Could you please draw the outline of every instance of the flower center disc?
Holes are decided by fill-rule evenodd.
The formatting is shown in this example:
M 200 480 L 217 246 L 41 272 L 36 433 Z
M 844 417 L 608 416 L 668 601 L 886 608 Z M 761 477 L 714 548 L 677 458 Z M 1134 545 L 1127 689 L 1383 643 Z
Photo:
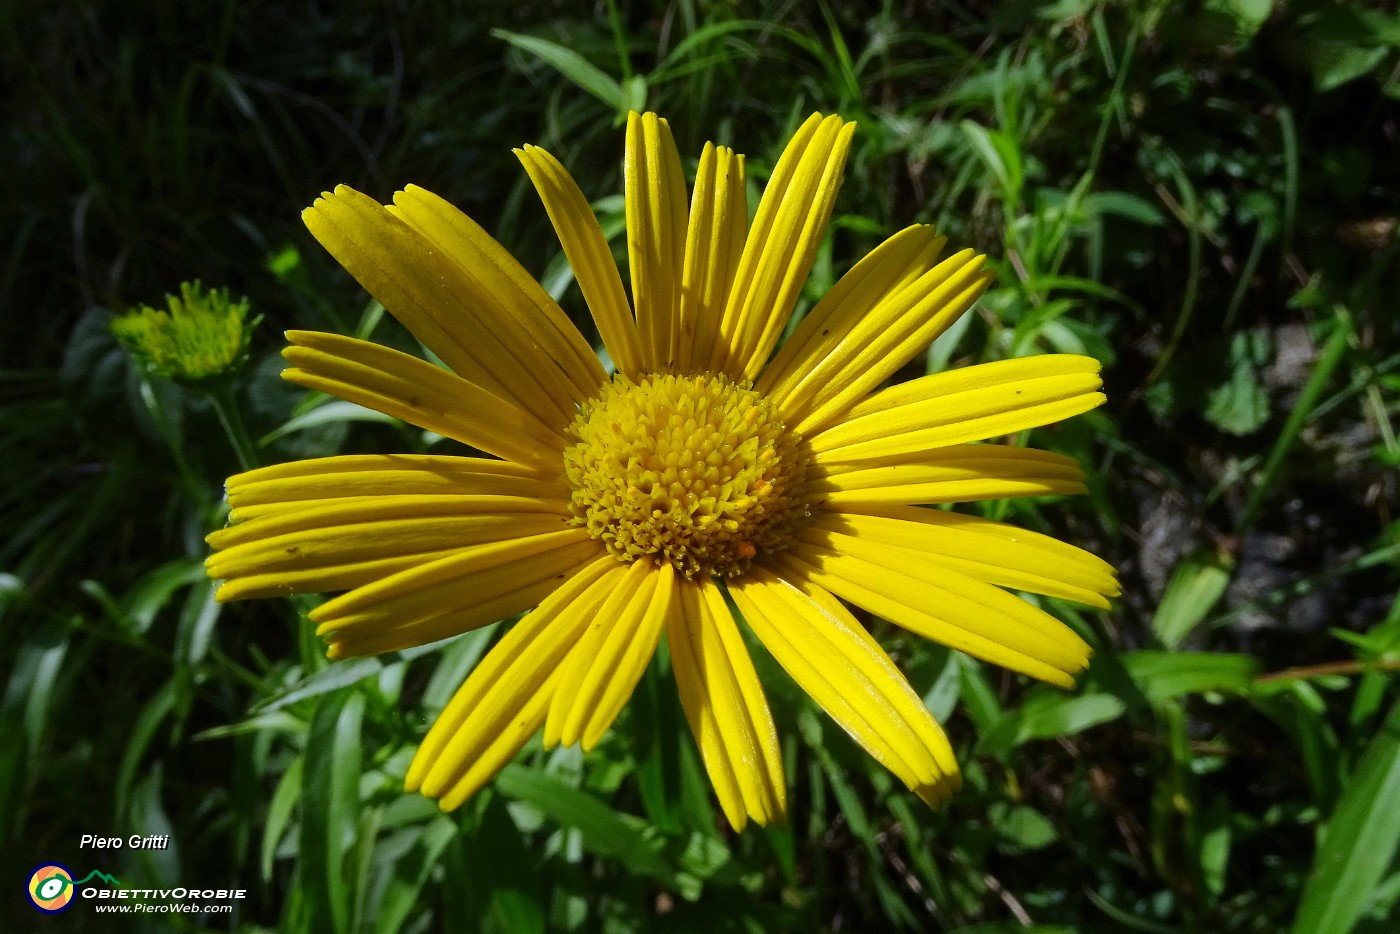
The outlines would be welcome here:
M 575 442 L 564 451 L 566 473 L 573 490 L 571 506 L 576 524 L 585 527 L 624 562 L 649 554 L 670 563 L 689 579 L 702 574 L 730 577 L 742 575 L 756 556 L 781 551 L 808 513 L 801 495 L 806 459 L 799 450 L 800 440 L 784 426 L 774 406 L 744 383 L 735 383 L 724 375 L 679 376 L 653 373 L 636 382 L 620 375 L 582 409 L 567 433 Z

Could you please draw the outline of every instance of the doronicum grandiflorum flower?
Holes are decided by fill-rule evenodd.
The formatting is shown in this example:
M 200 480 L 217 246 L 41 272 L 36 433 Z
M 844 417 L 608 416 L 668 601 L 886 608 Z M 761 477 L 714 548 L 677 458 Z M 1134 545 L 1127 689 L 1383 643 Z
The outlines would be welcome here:
M 246 298 L 233 302 L 227 289 L 206 290 L 196 281 L 181 283 L 180 296 L 166 295 L 168 311 L 144 306 L 113 319 L 111 327 L 120 342 L 140 365 L 150 372 L 187 385 L 197 385 L 218 377 L 240 366 L 246 360 L 250 335 L 258 320 L 248 321 L 248 302 Z
M 732 608 L 776 660 L 842 727 L 931 806 L 961 783 L 950 745 L 923 702 L 846 603 L 980 658 L 1067 688 L 1091 655 L 1087 644 L 1066 626 L 1008 589 L 1103 606 L 1118 592 L 1112 568 L 1090 554 L 1044 535 L 926 505 L 1084 491 L 1078 465 L 1058 454 L 983 442 L 1081 413 L 1103 402 L 1096 360 L 1050 354 L 973 366 L 878 388 L 978 299 L 991 277 L 973 250 L 953 251 L 926 225 L 903 229 L 853 267 L 778 346 L 831 213 L 854 127 L 835 116 L 812 115 L 788 142 L 749 224 L 742 155 L 706 144 L 688 203 L 681 161 L 665 119 L 632 113 L 626 129 L 625 194 L 631 301 L 586 197 L 555 157 L 533 145 L 516 151 L 548 212 L 617 372 L 612 377 L 553 300 L 497 242 L 442 198 L 411 186 L 386 206 L 342 185 L 303 214 L 313 235 L 449 369 L 373 343 L 327 333 L 289 331 L 285 379 L 386 413 L 494 456 L 370 455 L 321 458 L 250 471 L 227 481 L 232 525 L 212 535 L 208 573 L 224 580 L 219 599 L 344 590 L 310 613 L 335 659 L 390 651 L 440 640 L 529 609 L 470 675 L 420 745 L 406 782 L 451 810 L 480 788 L 542 728 L 544 744 L 595 744 L 617 717 L 664 635 L 684 710 L 723 810 L 734 828 L 783 818 L 786 790 L 773 720 Z

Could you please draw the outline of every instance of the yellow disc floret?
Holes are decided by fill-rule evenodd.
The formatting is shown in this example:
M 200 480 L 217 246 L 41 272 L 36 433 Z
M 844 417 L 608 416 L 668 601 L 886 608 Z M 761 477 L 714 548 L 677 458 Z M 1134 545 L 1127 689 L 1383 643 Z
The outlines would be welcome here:
M 744 383 L 737 383 L 722 375 L 680 376 L 654 373 L 635 382 L 620 375 L 583 408 L 567 433 L 574 442 L 563 454 L 571 489 L 574 523 L 584 526 L 624 562 L 648 555 L 667 561 L 689 578 L 704 574 L 732 577 L 742 574 L 756 556 L 782 550 L 807 512 L 801 491 L 806 459 L 797 436 L 786 429 L 774 406 Z

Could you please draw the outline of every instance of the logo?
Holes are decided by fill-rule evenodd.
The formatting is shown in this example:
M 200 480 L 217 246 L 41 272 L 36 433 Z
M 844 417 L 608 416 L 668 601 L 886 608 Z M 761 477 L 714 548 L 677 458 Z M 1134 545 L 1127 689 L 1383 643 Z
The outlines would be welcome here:
M 28 896 L 31 902 L 38 910 L 48 913 L 58 913 L 70 907 L 75 893 L 72 874 L 68 868 L 59 864 L 45 864 L 35 869 L 29 878 L 28 885 Z
M 31 874 L 28 881 L 27 892 L 29 899 L 36 909 L 51 914 L 62 912 L 71 906 L 77 887 L 96 877 L 113 886 L 122 887 L 116 879 L 97 870 L 91 872 L 81 880 L 75 882 L 72 871 L 61 864 L 49 863 L 37 867 Z

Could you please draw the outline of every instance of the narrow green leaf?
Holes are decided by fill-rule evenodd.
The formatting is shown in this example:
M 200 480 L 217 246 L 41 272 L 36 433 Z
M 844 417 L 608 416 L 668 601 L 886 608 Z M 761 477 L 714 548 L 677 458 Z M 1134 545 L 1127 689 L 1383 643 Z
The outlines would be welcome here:
M 1344 934 L 1352 929 L 1369 907 L 1374 891 L 1389 867 L 1400 841 L 1400 780 L 1400 702 L 1396 703 L 1356 768 L 1326 826 L 1326 834 L 1316 855 L 1293 928 L 1294 934 Z
M 176 682 L 171 680 L 158 690 L 142 708 L 133 725 L 115 779 L 115 794 L 118 812 L 124 814 L 137 769 L 156 732 L 173 708 L 176 695 Z
M 258 447 L 264 447 L 286 436 L 324 425 L 348 422 L 373 422 L 393 424 L 398 423 L 398 419 L 343 400 L 330 400 L 310 410 L 292 417 L 277 428 L 258 439 Z
M 1226 563 L 1218 557 L 1204 554 L 1196 554 L 1184 558 L 1177 566 L 1154 616 L 1152 626 L 1160 641 L 1168 648 L 1176 648 L 1203 620 L 1224 594 L 1230 579 L 1230 572 Z
M 495 783 L 501 793 L 532 805 L 557 824 L 578 830 L 584 848 L 598 855 L 616 858 L 635 872 L 653 877 L 673 886 L 679 885 L 678 873 L 661 854 L 659 840 L 646 832 L 640 821 L 629 820 L 592 795 L 568 785 L 557 776 L 517 765 L 509 765 L 499 773 Z
M 621 84 L 573 50 L 544 39 L 494 28 L 491 33 L 493 37 L 501 39 L 522 50 L 531 53 L 554 68 L 580 88 L 606 104 L 617 113 L 625 113 L 624 106 L 637 95 L 636 88 L 631 88 L 625 93 Z
M 344 864 L 347 847 L 354 832 L 359 805 L 360 743 L 363 695 L 348 692 L 323 695 L 311 724 L 304 755 L 306 759 L 302 785 L 301 863 L 314 929 L 342 932 L 349 930 L 353 900 Z
M 402 831 L 399 836 L 411 843 L 410 848 L 390 865 L 373 919 L 373 930 L 382 934 L 393 934 L 404 929 L 415 908 L 422 908 L 422 890 L 438 864 L 447 845 L 458 832 L 452 819 L 439 815 L 420 828 L 416 827 Z
M 970 120 L 963 120 L 960 125 L 971 146 L 998 184 L 1002 198 L 1009 204 L 1016 204 L 1019 200 L 1021 181 L 1019 156 L 1005 135 L 988 129 Z
M 1236 533 L 1241 535 L 1252 523 L 1263 503 L 1264 498 L 1272 487 L 1288 453 L 1320 399 L 1323 390 L 1346 352 L 1353 328 L 1350 316 L 1340 307 L 1335 316 L 1335 327 L 1273 447 L 1261 472 L 1260 478 L 1247 503 Z
M 1090 214 L 1112 215 L 1124 218 L 1146 226 L 1163 226 L 1167 221 L 1160 210 L 1153 204 L 1140 197 L 1124 192 L 1106 191 L 1093 193 L 1084 198 L 1084 207 Z
M 295 806 L 301 796 L 304 758 L 299 755 L 284 772 L 272 797 L 265 820 L 261 857 L 262 878 L 265 882 L 272 878 L 273 862 L 283 834 L 290 821 Z
M 257 704 L 253 709 L 256 713 L 265 714 L 274 712 L 296 702 L 323 695 L 348 686 L 370 677 L 379 675 L 387 668 L 439 650 L 441 646 L 437 644 L 429 644 L 375 657 L 361 658 L 335 663 L 302 679 L 287 689 Z

